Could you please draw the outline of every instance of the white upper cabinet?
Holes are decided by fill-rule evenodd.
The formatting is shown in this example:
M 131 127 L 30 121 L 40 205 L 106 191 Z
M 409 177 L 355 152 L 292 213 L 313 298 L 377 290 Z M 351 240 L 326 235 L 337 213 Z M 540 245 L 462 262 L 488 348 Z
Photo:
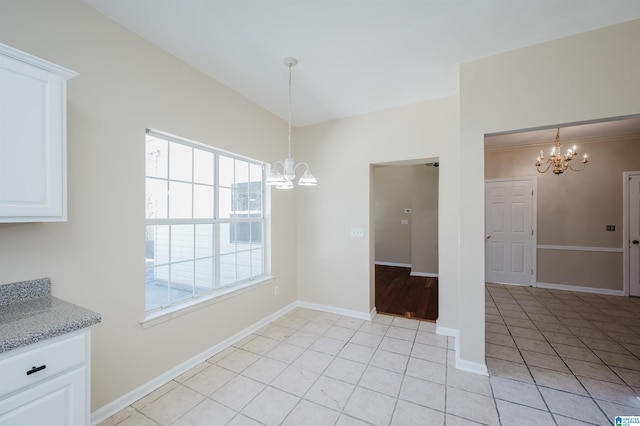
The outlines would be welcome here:
M 76 76 L 74 72 L 2 44 L 0 44 L 0 222 L 35 222 L 66 221 L 67 212 L 66 203 L 66 81 Z

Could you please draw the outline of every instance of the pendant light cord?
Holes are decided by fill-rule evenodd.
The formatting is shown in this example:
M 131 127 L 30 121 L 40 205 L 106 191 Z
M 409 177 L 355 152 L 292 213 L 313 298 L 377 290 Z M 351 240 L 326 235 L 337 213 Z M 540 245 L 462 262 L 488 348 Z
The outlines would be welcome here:
M 288 157 L 291 158 L 291 103 L 292 81 L 292 64 L 287 65 L 289 69 L 288 86 L 288 153 Z

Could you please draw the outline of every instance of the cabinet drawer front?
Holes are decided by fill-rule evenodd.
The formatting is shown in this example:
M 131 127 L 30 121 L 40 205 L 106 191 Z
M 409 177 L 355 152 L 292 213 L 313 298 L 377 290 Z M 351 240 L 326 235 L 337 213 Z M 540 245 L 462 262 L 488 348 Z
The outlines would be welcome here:
M 0 377 L 2 377 L 2 384 L 0 388 L 0 397 L 27 386 L 34 384 L 78 365 L 84 364 L 86 360 L 87 343 L 86 334 L 82 333 L 61 340 L 45 341 L 32 349 L 21 352 L 13 356 L 0 360 Z

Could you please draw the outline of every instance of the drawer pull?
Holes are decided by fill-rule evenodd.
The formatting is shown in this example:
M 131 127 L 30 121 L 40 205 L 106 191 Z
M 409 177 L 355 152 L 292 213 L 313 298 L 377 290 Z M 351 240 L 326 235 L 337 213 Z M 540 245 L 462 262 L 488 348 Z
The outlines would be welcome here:
M 46 365 L 44 365 L 37 367 L 35 366 L 30 370 L 25 373 L 28 375 L 30 375 L 38 372 L 45 369 L 46 367 Z

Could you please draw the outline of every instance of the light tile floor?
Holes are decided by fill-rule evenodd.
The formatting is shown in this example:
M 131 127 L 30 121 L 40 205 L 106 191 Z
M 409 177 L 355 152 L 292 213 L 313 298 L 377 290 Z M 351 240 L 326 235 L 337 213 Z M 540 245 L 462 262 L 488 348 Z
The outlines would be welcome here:
M 525 287 L 487 284 L 485 297 L 486 335 L 486 359 L 495 400 L 502 425 L 512 424 L 553 425 L 611 425 L 617 415 L 640 416 L 640 298 L 631 298 Z
M 487 363 L 491 378 L 455 369 L 454 338 L 435 335 L 435 324 L 379 314 L 370 322 L 312 310 L 296 309 L 166 384 L 100 424 L 104 426 L 161 425 L 336 425 L 547 425 L 612 424 L 613 415 L 640 415 L 640 402 L 636 398 L 640 391 L 640 300 L 488 284 L 486 300 Z

